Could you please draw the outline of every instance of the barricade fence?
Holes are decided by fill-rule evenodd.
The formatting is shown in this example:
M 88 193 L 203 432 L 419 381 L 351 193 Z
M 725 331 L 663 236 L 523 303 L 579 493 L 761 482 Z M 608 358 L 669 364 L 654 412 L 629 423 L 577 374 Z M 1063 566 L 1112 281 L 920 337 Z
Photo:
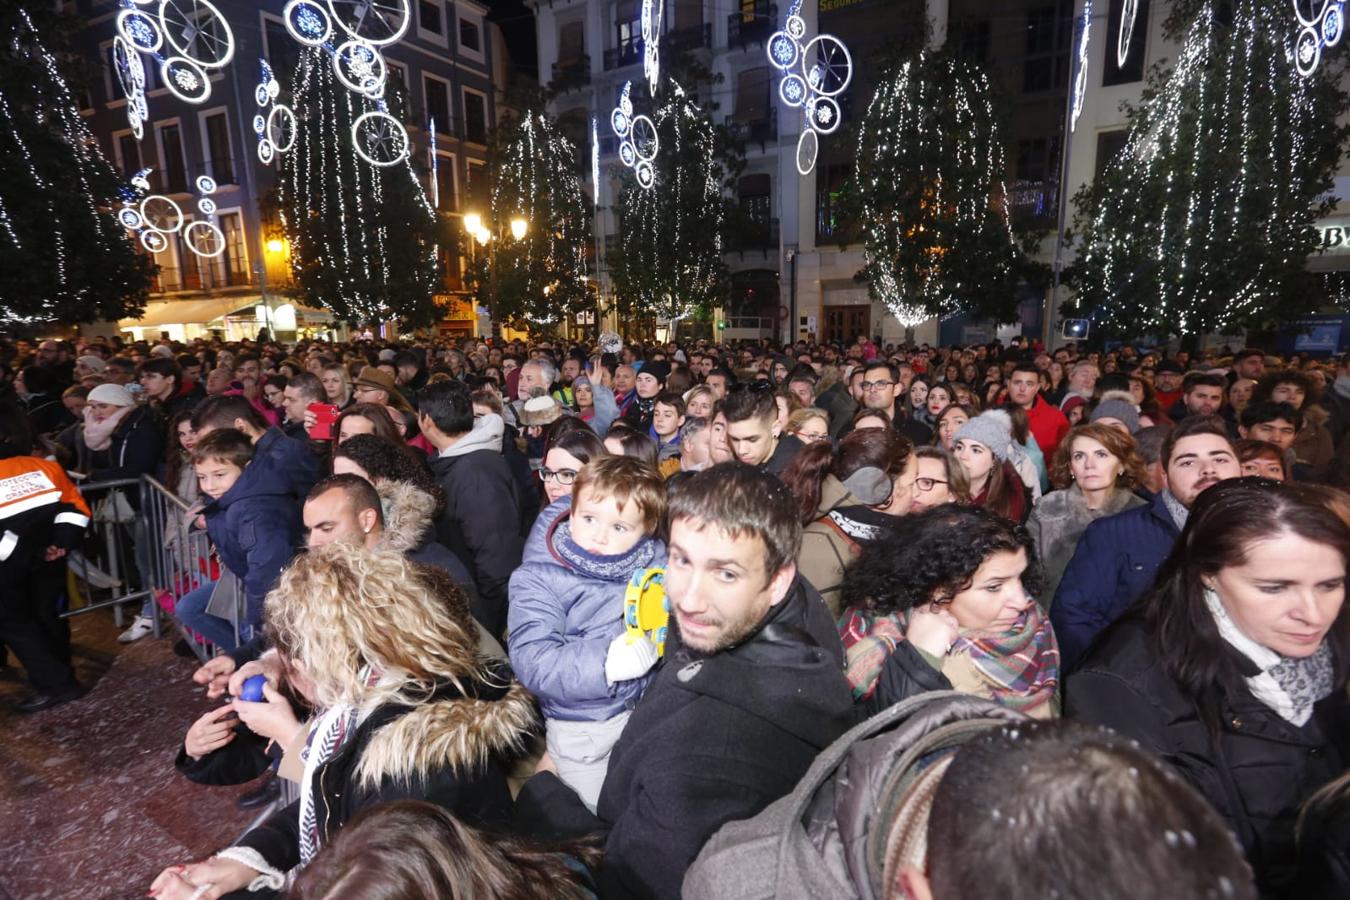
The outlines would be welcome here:
M 154 637 L 160 637 L 171 607 L 179 597 L 216 580 L 220 571 L 206 531 L 193 527 L 190 505 L 150 475 L 134 478 L 85 483 L 79 487 L 93 515 L 82 548 L 67 555 L 75 592 L 83 602 L 61 613 L 66 618 L 112 607 L 117 626 L 122 627 L 129 604 L 132 615 L 144 613 L 151 616 Z M 203 661 L 210 657 L 206 646 L 187 634 L 188 643 Z M 237 635 L 243 611 L 236 606 L 230 618 Z

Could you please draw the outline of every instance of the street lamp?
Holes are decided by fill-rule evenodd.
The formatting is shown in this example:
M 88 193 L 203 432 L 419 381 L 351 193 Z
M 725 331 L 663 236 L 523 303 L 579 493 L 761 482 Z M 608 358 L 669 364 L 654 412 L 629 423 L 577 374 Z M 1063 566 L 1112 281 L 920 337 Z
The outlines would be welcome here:
M 499 334 L 500 324 L 496 311 L 497 285 L 497 262 L 496 258 L 498 242 L 492 241 L 498 228 L 491 223 L 485 223 L 481 215 L 474 212 L 466 212 L 463 217 L 463 224 L 466 232 L 480 247 L 489 248 L 488 253 L 489 279 L 488 306 L 491 317 L 494 336 Z M 507 226 L 512 237 L 517 241 L 522 240 L 528 232 L 528 220 L 520 215 L 510 218 Z

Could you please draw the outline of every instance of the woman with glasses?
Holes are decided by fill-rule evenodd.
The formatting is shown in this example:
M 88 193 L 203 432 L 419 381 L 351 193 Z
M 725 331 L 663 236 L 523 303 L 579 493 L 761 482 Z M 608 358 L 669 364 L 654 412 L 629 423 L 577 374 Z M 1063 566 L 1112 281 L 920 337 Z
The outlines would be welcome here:
M 949 503 L 968 504 L 970 500 L 969 483 L 962 466 L 952 453 L 939 446 L 922 446 L 916 448 L 917 472 L 910 510 L 911 514 Z
M 830 442 L 828 414 L 823 410 L 812 407 L 797 409 L 788 416 L 785 430 L 790 434 L 795 436 L 808 446 L 818 442 Z
M 855 430 L 840 440 L 837 454 L 826 440 L 813 443 L 797 454 L 781 476 L 799 501 L 799 516 L 805 527 L 797 563 L 800 574 L 817 589 L 836 618 L 841 610 L 839 591 L 845 567 L 857 557 L 865 543 L 874 540 L 900 516 L 908 514 L 911 506 L 917 467 L 911 442 L 889 428 Z
M 1133 438 L 1118 429 L 1100 423 L 1075 427 L 1060 444 L 1053 458 L 1050 476 L 1056 490 L 1044 496 L 1031 512 L 1027 526 L 1033 537 L 1045 571 L 1046 591 L 1042 596 L 1044 608 L 1048 609 L 1081 536 L 1092 521 L 1146 504 L 1132 489 L 1144 479 L 1144 466 Z
M 261 391 L 263 399 L 263 414 L 275 426 L 284 416 L 283 404 L 284 390 L 290 381 L 283 375 L 272 375 L 265 382 Z

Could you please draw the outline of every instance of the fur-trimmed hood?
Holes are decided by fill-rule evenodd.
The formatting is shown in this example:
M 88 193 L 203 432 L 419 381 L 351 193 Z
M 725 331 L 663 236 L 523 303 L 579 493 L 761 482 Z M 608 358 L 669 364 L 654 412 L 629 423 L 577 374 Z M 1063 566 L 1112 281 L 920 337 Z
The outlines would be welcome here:
M 384 546 L 407 554 L 420 548 L 429 536 L 434 523 L 436 498 L 420 487 L 410 482 L 386 480 L 375 486 L 380 497 L 385 523 Z
M 378 710 L 371 716 L 391 719 L 374 726 L 361 753 L 356 775 L 361 786 L 371 788 L 386 779 L 408 782 L 434 774 L 437 770 L 450 769 L 466 776 L 484 766 L 491 757 L 518 751 L 537 722 L 533 700 L 523 686 L 513 680 L 505 687 L 478 683 L 478 696 L 465 696 L 452 689 L 416 707 L 397 707 L 405 711 L 400 716 L 396 710 Z

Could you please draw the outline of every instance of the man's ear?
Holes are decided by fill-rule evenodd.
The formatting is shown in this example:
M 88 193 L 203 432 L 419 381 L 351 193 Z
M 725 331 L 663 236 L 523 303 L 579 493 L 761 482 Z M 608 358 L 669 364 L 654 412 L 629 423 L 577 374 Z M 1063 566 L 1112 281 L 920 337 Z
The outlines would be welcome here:
M 376 510 L 372 508 L 368 508 L 358 511 L 358 522 L 363 534 L 370 534 L 376 526 L 378 519 Z
M 771 598 L 770 606 L 776 606 L 785 599 L 796 577 L 797 569 L 795 562 L 790 562 L 775 573 L 768 586 Z

